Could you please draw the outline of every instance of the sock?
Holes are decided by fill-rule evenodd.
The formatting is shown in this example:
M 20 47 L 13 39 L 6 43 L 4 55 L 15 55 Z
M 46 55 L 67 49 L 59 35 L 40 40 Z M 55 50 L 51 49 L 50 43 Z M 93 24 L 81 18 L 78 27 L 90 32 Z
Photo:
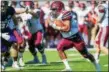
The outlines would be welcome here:
M 97 53 L 95 53 L 95 59 L 99 59 L 99 54 Z
M 23 57 L 23 53 L 21 52 L 18 53 L 19 58 L 22 58 Z
M 66 68 L 67 69 L 71 69 L 68 63 L 67 59 L 64 59 L 62 60 Z
M 34 57 L 34 61 L 38 63 L 40 62 L 37 55 L 35 56 Z
M 91 63 L 93 63 L 95 67 L 97 72 L 100 72 L 101 70 L 99 63 L 98 64 L 95 60 L 94 62 Z
M 17 64 L 17 60 L 16 62 L 15 60 L 13 64 Z
M 42 57 L 42 63 L 46 64 L 47 62 L 46 56 L 43 52 Z

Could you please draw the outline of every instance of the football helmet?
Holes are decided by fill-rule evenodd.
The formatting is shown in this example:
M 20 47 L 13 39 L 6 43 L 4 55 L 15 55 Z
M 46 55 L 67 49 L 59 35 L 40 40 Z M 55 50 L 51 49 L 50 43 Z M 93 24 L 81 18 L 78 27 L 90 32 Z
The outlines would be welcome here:
M 51 5 L 51 10 L 55 10 L 59 13 L 60 12 L 64 9 L 64 3 L 60 1 L 54 1 Z

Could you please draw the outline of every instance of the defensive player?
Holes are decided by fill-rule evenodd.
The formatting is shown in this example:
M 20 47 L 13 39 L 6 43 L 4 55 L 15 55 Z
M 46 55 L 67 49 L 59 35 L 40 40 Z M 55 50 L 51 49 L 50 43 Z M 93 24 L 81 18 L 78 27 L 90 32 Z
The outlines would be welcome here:
M 33 56 L 34 57 L 33 61 L 27 62 L 30 63 L 39 63 L 39 58 L 38 60 L 37 52 L 35 48 L 37 48 L 40 53 L 41 53 L 42 57 L 42 64 L 46 64 L 47 63 L 46 58 L 46 56 L 44 52 L 44 49 L 42 41 L 43 39 L 43 32 L 44 34 L 42 24 L 40 22 L 40 11 L 39 6 L 37 1 L 35 1 L 34 4 L 31 4 L 31 10 L 29 10 L 29 12 L 32 16 L 32 18 L 28 20 L 28 24 L 30 32 L 32 33 L 32 37 L 31 38 L 28 42 L 29 42 L 29 49 Z
M 88 58 L 94 65 L 95 66 L 97 71 L 100 71 L 100 68 L 98 62 L 97 64 L 94 58 L 87 50 L 85 46 L 85 44 L 79 32 L 78 31 L 78 22 L 76 13 L 75 13 L 71 11 L 65 11 L 64 6 L 64 4 L 60 1 L 54 1 L 51 5 L 51 9 L 52 11 L 46 20 L 46 26 L 48 25 L 52 27 L 57 30 L 59 30 L 63 37 L 61 41 L 59 43 L 57 47 L 58 52 L 61 59 L 65 66 L 65 69 L 62 71 L 72 71 L 68 63 L 67 58 L 67 57 L 64 51 L 67 49 L 74 47 L 77 49 L 84 58 Z
M 27 9 L 25 8 L 23 8 L 23 7 L 20 3 L 16 1 L 12 1 L 12 2 L 11 6 L 15 9 L 16 13 L 15 15 L 17 20 L 17 25 L 16 26 L 17 30 L 21 36 L 22 36 L 23 40 L 22 44 L 19 45 L 18 56 L 18 60 L 19 66 L 24 66 L 25 65 L 23 61 L 23 54 L 25 50 L 26 45 L 25 41 L 26 43 L 26 40 L 30 39 L 31 35 L 31 32 L 30 34 L 27 24 L 26 26 L 27 20 L 28 19 L 30 15 L 26 13 Z M 10 22 L 10 26 L 12 29 L 12 25 Z M 14 64 L 11 66 L 15 67 Z M 28 15 L 29 15 L 29 16 L 28 17 Z
M 100 15 L 101 15 L 100 19 L 98 24 L 100 28 L 98 33 L 96 37 L 95 43 L 96 51 L 95 57 L 97 60 L 98 61 L 99 61 L 99 57 L 101 50 L 106 54 L 108 54 L 108 49 L 106 45 L 106 44 L 108 41 L 109 35 L 109 31 L 108 33 L 109 29 L 108 20 L 109 16 L 108 15 L 108 11 L 109 7 L 108 6 L 108 0 L 106 4 L 106 2 L 104 2 L 98 6 L 99 14 Z
M 5 63 L 9 60 L 7 59 L 6 58 L 8 58 L 9 56 L 9 50 L 10 52 L 11 57 L 13 57 L 14 63 L 13 63 L 15 68 L 18 69 L 20 69 L 17 63 L 17 58 L 18 54 L 17 56 L 18 52 L 19 46 L 23 41 L 22 37 L 20 36 L 16 29 L 17 28 L 10 28 L 8 25 L 9 22 L 12 21 L 13 21 L 14 25 L 17 25 L 17 19 L 16 21 L 15 11 L 13 7 L 9 6 L 8 7 L 8 2 L 6 1 L 2 1 L 1 4 L 1 48 L 3 49 L 1 49 L 3 53 L 5 53 L 6 56 L 5 60 L 3 60 L 2 61 L 2 65 L 4 65 L 4 61 L 6 62 Z M 11 49 L 8 48 L 12 47 L 11 48 Z

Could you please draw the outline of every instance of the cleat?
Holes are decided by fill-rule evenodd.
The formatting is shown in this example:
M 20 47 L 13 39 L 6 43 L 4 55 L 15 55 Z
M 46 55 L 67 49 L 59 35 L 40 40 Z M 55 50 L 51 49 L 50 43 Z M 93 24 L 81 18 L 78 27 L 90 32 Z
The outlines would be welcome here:
M 19 64 L 21 67 L 25 66 L 25 63 L 24 63 L 22 58 L 19 59 Z
M 47 63 L 42 63 L 42 65 L 47 65 Z
M 5 66 L 3 64 L 1 67 L 1 71 L 4 71 L 5 70 Z
M 47 64 L 46 55 L 44 55 L 46 54 L 42 55 L 42 64 L 46 65 Z
M 14 68 L 18 70 L 20 70 L 21 69 L 17 63 L 18 62 L 14 62 L 12 66 Z

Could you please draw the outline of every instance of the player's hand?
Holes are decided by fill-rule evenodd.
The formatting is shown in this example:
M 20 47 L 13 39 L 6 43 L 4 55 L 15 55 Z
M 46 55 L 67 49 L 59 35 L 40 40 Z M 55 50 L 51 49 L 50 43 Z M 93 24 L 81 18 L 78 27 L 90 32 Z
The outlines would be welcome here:
M 2 33 L 1 36 L 3 38 L 6 40 L 9 40 L 10 38 L 9 34 L 7 33 Z

